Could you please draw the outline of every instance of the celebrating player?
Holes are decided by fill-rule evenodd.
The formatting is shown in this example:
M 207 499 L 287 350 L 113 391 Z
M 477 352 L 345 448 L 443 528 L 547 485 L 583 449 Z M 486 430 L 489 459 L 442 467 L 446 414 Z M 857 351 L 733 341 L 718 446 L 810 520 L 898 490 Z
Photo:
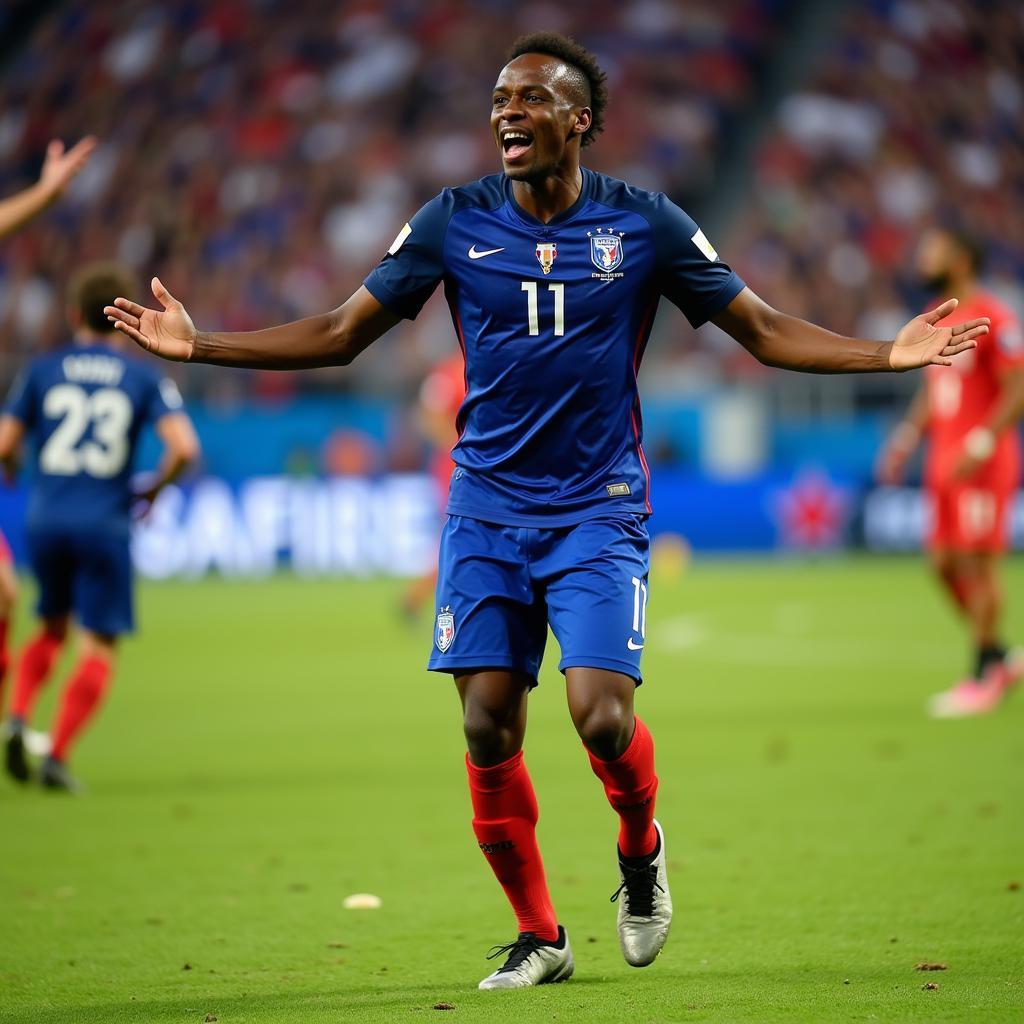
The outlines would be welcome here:
M 1006 547 L 1010 506 L 1021 477 L 1020 439 L 1015 427 L 1024 411 L 1024 338 L 1019 321 L 1005 304 L 977 284 L 983 254 L 974 238 L 960 230 L 934 229 L 923 238 L 918 253 L 919 270 L 927 285 L 937 292 L 954 291 L 964 299 L 952 322 L 984 316 L 992 324 L 989 335 L 979 340 L 977 349 L 948 366 L 931 366 L 903 421 L 894 430 L 880 458 L 879 477 L 892 485 L 902 480 L 907 462 L 924 436 L 929 439 L 925 481 L 933 518 L 929 543 L 935 574 L 968 626 L 975 650 L 968 678 L 930 701 L 930 712 L 937 717 L 959 717 L 985 713 L 995 708 L 1024 670 L 1023 662 L 1008 655 L 1001 636 L 1003 602 L 998 563 Z
M 133 627 L 132 578 L 129 545 L 130 510 L 134 501 L 145 506 L 198 455 L 198 444 L 175 385 L 128 352 L 104 314 L 104 307 L 131 285 L 131 277 L 115 265 L 95 265 L 83 270 L 71 285 L 69 318 L 74 328 L 74 343 L 32 361 L 16 382 L 0 424 L 0 461 L 12 476 L 25 437 L 34 442 L 34 472 L 27 517 L 29 556 L 38 583 L 41 629 L 21 653 L 17 667 L 6 748 L 6 770 L 20 782 L 30 779 L 24 734 L 38 696 L 64 643 L 72 613 L 81 630 L 78 660 L 62 696 L 53 733 L 53 748 L 42 767 L 41 782 L 49 788 L 73 790 L 76 786 L 65 764 L 72 745 L 97 709 L 113 675 L 117 639 Z M 141 494 L 133 494 L 129 476 L 144 425 L 153 424 L 166 449 L 156 477 Z
M 462 702 L 475 836 L 516 914 L 519 936 L 501 950 L 506 962 L 480 983 L 480 988 L 513 988 L 563 980 L 574 971 L 569 941 L 552 905 L 535 836 L 538 808 L 522 753 L 529 692 L 536 684 L 549 623 L 558 639 L 572 720 L 618 819 L 618 935 L 625 959 L 635 967 L 652 963 L 666 941 L 672 911 L 663 831 L 654 818 L 657 783 L 652 735 L 634 712 L 647 615 L 649 482 L 643 445 L 636 376 L 659 300 L 666 295 L 696 326 L 712 319 L 767 364 L 817 372 L 885 371 L 948 363 L 987 329 L 982 318 L 951 328 L 938 326 L 956 301 L 911 321 L 889 343 L 846 338 L 773 310 L 742 284 L 687 215 L 667 199 L 580 167 L 580 152 L 600 132 L 607 98 L 605 78 L 592 55 L 566 37 L 541 33 L 518 40 L 493 89 L 490 128 L 504 172 L 440 193 L 402 228 L 385 257 L 348 301 L 332 312 L 255 333 L 198 332 L 181 303 L 155 278 L 156 311 L 121 297 L 107 312 L 122 331 L 148 350 L 169 359 L 279 368 L 346 364 L 402 318 L 413 318 L 442 280 L 466 363 L 467 396 L 457 415 L 459 435 L 440 555 L 435 638 L 429 668 L 453 675 Z
M 10 234 L 47 208 L 62 194 L 70 182 L 87 163 L 96 146 L 96 139 L 87 136 L 66 152 L 62 141 L 54 140 L 50 142 L 39 180 L 36 184 L 11 197 L 0 201 L 0 239 Z M 17 582 L 10 550 L 0 531 L 0 711 L 3 705 L 3 685 L 9 662 L 7 643 L 10 620 L 17 597 Z

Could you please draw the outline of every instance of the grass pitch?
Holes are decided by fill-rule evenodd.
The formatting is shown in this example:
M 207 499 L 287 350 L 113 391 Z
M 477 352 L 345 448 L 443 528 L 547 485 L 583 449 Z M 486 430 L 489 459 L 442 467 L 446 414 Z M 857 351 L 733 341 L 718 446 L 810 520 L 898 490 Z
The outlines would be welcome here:
M 432 625 L 412 631 L 394 617 L 398 585 L 381 582 L 273 581 L 150 585 L 141 589 L 142 637 L 126 645 L 111 701 L 73 763 L 91 791 L 75 800 L 0 783 L 0 1021 L 45 1024 L 220 1022 L 568 1021 L 607 1024 L 708 1021 L 1021 1021 L 1024 1012 L 1024 804 L 1024 700 L 985 720 L 931 723 L 922 714 L 925 697 L 954 680 L 966 661 L 962 636 L 916 559 L 802 564 L 702 564 L 675 581 L 654 579 L 640 710 L 655 735 L 676 918 L 665 954 L 643 972 L 623 965 L 614 932 L 615 822 L 568 721 L 560 678 L 549 665 L 533 698 L 527 754 L 541 803 L 540 837 L 556 906 L 574 944 L 578 973 L 568 984 L 515 993 L 478 993 L 488 946 L 511 939 L 515 924 L 471 837 L 457 704 L 451 682 L 423 671 Z M 1024 639 L 1024 566 L 1011 565 L 1008 584 L 1014 633 Z M 384 899 L 378 911 L 344 911 L 343 898 L 368 891 Z M 924 960 L 948 965 L 945 971 L 915 971 Z

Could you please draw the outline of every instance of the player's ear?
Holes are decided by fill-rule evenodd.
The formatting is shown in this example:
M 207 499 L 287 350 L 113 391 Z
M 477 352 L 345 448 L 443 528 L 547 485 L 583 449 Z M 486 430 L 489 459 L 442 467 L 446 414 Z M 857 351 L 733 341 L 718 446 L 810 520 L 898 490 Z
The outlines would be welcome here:
M 573 133 L 581 136 L 588 131 L 592 123 L 592 110 L 588 107 L 578 108 L 575 117 L 575 122 L 572 129 Z

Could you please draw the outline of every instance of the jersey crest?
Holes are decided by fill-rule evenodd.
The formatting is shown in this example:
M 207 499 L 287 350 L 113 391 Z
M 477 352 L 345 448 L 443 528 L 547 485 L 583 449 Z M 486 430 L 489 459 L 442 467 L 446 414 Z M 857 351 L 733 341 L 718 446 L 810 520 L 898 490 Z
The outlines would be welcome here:
M 557 245 L 553 242 L 538 242 L 536 246 L 535 254 L 545 275 L 550 274 L 554 262 L 557 256 Z
M 590 234 L 591 258 L 594 265 L 601 271 L 610 272 L 618 268 L 623 260 L 623 245 L 621 237 L 613 234 L 599 234 Z
M 454 617 L 449 607 L 445 606 L 437 616 L 436 645 L 441 653 L 445 653 L 450 647 L 454 639 L 455 631 Z

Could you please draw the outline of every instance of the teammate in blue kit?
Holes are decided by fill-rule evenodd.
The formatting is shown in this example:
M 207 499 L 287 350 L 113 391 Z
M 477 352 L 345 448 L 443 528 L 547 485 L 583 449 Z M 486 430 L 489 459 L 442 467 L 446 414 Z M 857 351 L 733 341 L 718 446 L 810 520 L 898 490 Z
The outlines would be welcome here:
M 41 629 L 23 650 L 17 668 L 5 753 L 7 771 L 19 781 L 27 781 L 31 774 L 25 748 L 25 732 L 38 696 L 65 641 L 72 614 L 81 630 L 78 661 L 65 688 L 57 714 L 52 751 L 43 764 L 40 781 L 50 789 L 76 789 L 66 763 L 70 748 L 99 706 L 113 674 L 117 638 L 133 629 L 132 575 L 129 542 L 132 504 L 143 509 L 198 456 L 198 443 L 176 387 L 131 352 L 122 352 L 123 343 L 102 311 L 133 279 L 115 265 L 99 264 L 84 269 L 71 284 L 70 319 L 74 328 L 74 342 L 32 361 L 16 381 L 0 423 L 0 460 L 11 477 L 26 438 L 33 443 L 32 476 L 26 526 L 30 561 L 38 583 Z M 142 493 L 134 492 L 131 482 L 132 464 L 143 427 L 151 423 L 166 447 L 161 467 Z
M 475 835 L 517 916 L 519 936 L 497 953 L 507 959 L 480 988 L 512 988 L 563 980 L 574 971 L 568 938 L 552 907 L 535 838 L 537 804 L 522 756 L 528 694 L 536 682 L 549 623 L 558 639 L 571 717 L 619 820 L 618 938 L 627 963 L 651 964 L 666 940 L 672 913 L 662 828 L 654 819 L 657 785 L 651 736 L 632 708 L 646 636 L 649 491 L 636 377 L 659 300 L 665 295 L 697 326 L 711 319 L 767 364 L 815 372 L 887 371 L 947 362 L 987 328 L 981 319 L 950 329 L 936 326 L 956 305 L 951 301 L 907 324 L 892 342 L 840 337 L 768 307 L 722 262 L 693 220 L 663 195 L 648 193 L 580 167 L 580 152 L 600 131 L 607 98 L 604 75 L 591 55 L 567 37 L 538 33 L 516 42 L 492 92 L 491 128 L 503 172 L 439 194 L 402 228 L 387 254 L 351 299 L 332 312 L 264 331 L 226 334 L 197 331 L 182 305 L 154 278 L 158 312 L 121 297 L 107 312 L 119 328 L 148 350 L 169 359 L 276 368 L 345 365 L 401 319 L 414 317 L 442 281 L 466 364 L 467 396 L 456 419 L 459 433 L 440 559 L 432 669 L 453 675 L 462 702 Z

